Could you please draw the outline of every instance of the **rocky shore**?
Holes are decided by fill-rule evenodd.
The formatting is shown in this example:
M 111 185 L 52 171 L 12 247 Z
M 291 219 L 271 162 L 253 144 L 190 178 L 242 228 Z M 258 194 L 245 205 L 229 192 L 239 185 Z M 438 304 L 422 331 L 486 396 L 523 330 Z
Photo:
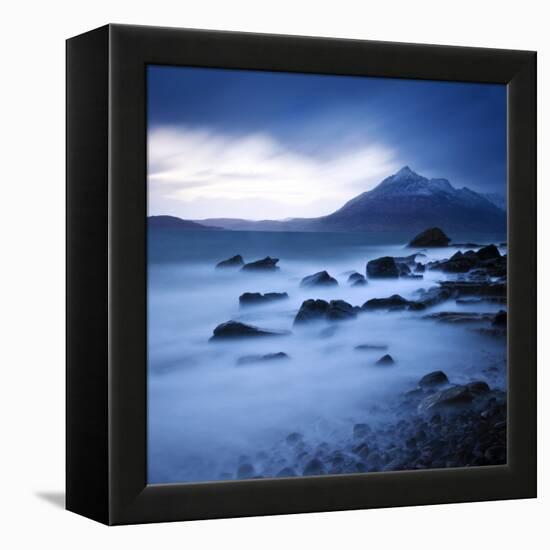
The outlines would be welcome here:
M 459 384 L 448 376 L 443 365 L 436 365 L 406 391 L 397 391 L 381 405 L 366 407 L 365 418 L 350 424 L 349 430 L 330 442 L 318 441 L 305 431 L 290 431 L 270 448 L 259 449 L 256 455 L 240 457 L 231 471 L 220 472 L 221 479 L 241 479 L 261 477 L 281 477 L 495 465 L 506 463 L 506 393 L 496 381 L 506 379 L 505 352 L 501 356 L 493 357 L 469 376 L 466 368 Z M 505 346 L 506 332 L 507 256 L 499 252 L 506 244 L 455 244 L 440 228 L 431 228 L 412 239 L 407 246 L 419 249 L 405 256 L 385 256 L 367 261 L 364 272 L 352 271 L 335 276 L 325 270 L 312 274 L 304 273 L 298 285 L 312 292 L 323 291 L 322 297 L 305 299 L 295 313 L 291 329 L 296 332 L 318 321 L 328 325 L 319 332 L 320 338 L 333 338 L 337 329 L 363 315 L 406 313 L 419 322 L 431 322 L 466 328 Z M 369 280 L 390 280 L 402 279 L 419 280 L 419 286 L 411 295 L 389 294 L 356 303 L 327 298 L 327 293 L 341 286 L 370 287 Z M 210 341 L 216 342 L 263 336 L 289 336 L 291 332 L 272 329 L 229 319 L 215 328 Z M 373 369 L 400 369 L 400 360 L 384 342 L 354 346 L 356 352 L 371 352 L 378 356 L 370 362 Z M 281 338 L 272 354 L 240 357 L 236 365 L 276 369 L 281 360 L 293 361 Z M 278 259 L 269 257 L 246 264 L 240 254 L 219 263 L 218 267 L 232 268 L 250 272 L 279 271 Z M 240 306 L 254 305 L 256 309 L 287 298 L 293 293 L 290 287 L 287 293 L 260 293 L 251 291 L 240 296 Z M 427 248 L 449 249 L 448 257 L 427 262 Z M 425 288 L 421 284 L 427 272 L 442 273 L 435 285 Z M 485 304 L 498 304 L 498 311 L 485 309 Z
M 285 477 L 315 475 L 465 467 L 506 464 L 506 393 L 489 387 L 486 382 L 478 380 L 464 385 L 454 385 L 448 382 L 445 374 L 441 372 L 443 381 L 421 382 L 437 372 L 420 379 L 418 386 L 396 396 L 386 407 L 367 414 L 369 421 L 354 423 L 339 444 L 324 442 L 313 444 L 305 433 L 291 432 L 271 448 L 259 451 L 255 456 L 240 456 L 235 472 L 224 472 L 221 477 L 230 478 Z

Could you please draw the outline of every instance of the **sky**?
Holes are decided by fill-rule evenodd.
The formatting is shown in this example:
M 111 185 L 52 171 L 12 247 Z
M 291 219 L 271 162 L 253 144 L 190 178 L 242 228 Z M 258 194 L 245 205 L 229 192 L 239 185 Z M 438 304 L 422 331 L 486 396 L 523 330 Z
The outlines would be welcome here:
M 481 193 L 506 194 L 506 89 L 504 85 L 310 74 L 162 66 L 150 65 L 147 72 L 148 134 L 148 191 L 149 215 L 167 214 L 189 219 L 226 217 L 252 219 L 283 219 L 293 217 L 315 217 L 331 213 L 355 196 L 372 188 L 405 165 L 424 176 L 447 178 L 454 187 L 467 187 Z

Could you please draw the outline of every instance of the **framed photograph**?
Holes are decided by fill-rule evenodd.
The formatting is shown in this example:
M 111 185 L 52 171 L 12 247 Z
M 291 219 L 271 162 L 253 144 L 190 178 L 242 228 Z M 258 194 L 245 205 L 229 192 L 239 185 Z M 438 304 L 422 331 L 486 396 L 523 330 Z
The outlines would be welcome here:
M 536 56 L 535 52 L 109 25 L 67 41 L 67 509 L 107 524 L 121 524 L 536 497 Z

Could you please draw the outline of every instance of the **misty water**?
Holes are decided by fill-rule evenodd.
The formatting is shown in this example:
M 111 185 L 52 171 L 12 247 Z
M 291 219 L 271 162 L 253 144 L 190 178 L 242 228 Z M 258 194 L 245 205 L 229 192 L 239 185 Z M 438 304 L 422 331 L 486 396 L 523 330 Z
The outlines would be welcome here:
M 388 415 L 383 405 L 397 394 L 415 387 L 420 377 L 433 370 L 444 370 L 454 384 L 482 378 L 482 366 L 505 357 L 505 345 L 472 331 L 470 325 L 449 325 L 422 318 L 427 311 L 377 311 L 360 313 L 355 320 L 293 326 L 293 320 L 302 302 L 308 298 L 341 299 L 359 306 L 369 299 L 397 294 L 412 299 L 419 288 L 428 289 L 447 277 L 439 271 L 426 271 L 423 279 L 370 279 L 365 287 L 350 287 L 347 272 L 354 270 L 365 275 L 366 261 L 382 256 L 404 256 L 412 252 L 403 246 L 412 236 L 407 234 L 280 233 L 215 231 L 192 232 L 160 229 L 149 231 L 148 305 L 148 477 L 150 483 L 193 482 L 235 478 L 238 466 L 244 460 L 251 463 L 259 475 L 272 477 L 285 465 L 285 437 L 292 432 L 300 432 L 313 444 L 327 443 L 336 447 L 348 439 L 356 422 L 377 422 L 377 415 Z M 209 342 L 215 326 L 233 319 L 263 328 L 292 330 L 289 336 Z M 237 270 L 215 270 L 215 263 L 240 253 L 247 263 L 268 256 L 279 258 L 280 271 L 272 273 L 248 273 Z M 239 307 L 239 296 L 245 292 L 287 292 L 290 299 L 253 307 Z M 301 278 L 325 269 L 340 282 L 337 288 L 299 288 Z M 288 360 L 236 365 L 239 357 L 279 352 L 289 354 Z M 449 300 L 428 311 L 472 311 L 472 307 Z M 456 249 L 430 249 L 422 262 L 449 257 Z M 396 360 L 395 366 L 381 367 L 374 363 L 387 352 Z M 497 312 L 503 305 L 484 303 L 475 305 L 475 311 Z M 387 350 L 356 351 L 355 346 L 363 344 L 387 345 Z M 481 242 L 502 242 L 503 236 L 463 236 Z M 506 389 L 504 374 L 491 381 L 491 386 Z M 274 457 L 271 462 L 264 457 L 272 452 Z

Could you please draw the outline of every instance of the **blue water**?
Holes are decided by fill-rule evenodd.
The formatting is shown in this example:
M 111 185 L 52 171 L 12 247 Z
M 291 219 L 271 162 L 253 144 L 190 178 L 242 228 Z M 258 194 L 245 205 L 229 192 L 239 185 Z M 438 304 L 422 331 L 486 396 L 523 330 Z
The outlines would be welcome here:
M 439 272 L 427 271 L 424 280 L 372 280 L 363 288 L 349 287 L 345 273 L 353 269 L 364 274 L 367 260 L 386 255 L 403 256 L 411 252 L 403 246 L 412 235 L 398 234 L 377 234 L 238 232 L 189 232 L 174 230 L 154 230 L 149 233 L 148 306 L 148 477 L 150 483 L 194 482 L 233 478 L 243 456 L 253 462 L 258 453 L 269 453 L 292 431 L 304 432 L 310 440 L 337 445 L 348 436 L 354 423 L 368 420 L 375 406 L 398 392 L 412 388 L 423 374 L 440 368 L 455 382 L 467 381 L 494 357 L 504 358 L 504 346 L 481 336 L 465 327 L 449 326 L 421 319 L 422 312 L 375 312 L 361 314 L 356 320 L 340 323 L 332 336 L 321 336 L 325 322 L 296 328 L 292 321 L 303 300 L 310 298 L 341 299 L 360 306 L 368 299 L 398 294 L 411 299 L 418 288 L 429 288 L 445 277 Z M 292 330 L 290 337 L 219 343 L 208 342 L 216 325 L 233 319 L 266 328 Z M 239 253 L 247 262 L 273 255 L 280 259 L 278 273 L 264 274 L 214 269 L 215 263 Z M 237 298 L 244 292 L 288 292 L 290 299 L 261 307 L 241 309 Z M 340 282 L 337 289 L 301 289 L 298 284 L 303 277 L 325 269 Z M 373 367 L 382 352 L 357 353 L 353 347 L 365 343 L 385 344 L 398 363 L 391 369 Z M 238 357 L 283 351 L 291 357 L 288 361 L 237 366 Z M 457 241 L 503 242 L 504 236 L 453 235 Z M 431 249 L 426 261 L 450 256 L 449 249 Z M 472 309 L 448 301 L 432 310 Z M 476 305 L 476 311 L 497 311 L 502 305 Z M 259 471 L 259 475 L 272 476 L 274 471 Z M 504 389 L 507 382 L 502 378 L 496 382 Z

